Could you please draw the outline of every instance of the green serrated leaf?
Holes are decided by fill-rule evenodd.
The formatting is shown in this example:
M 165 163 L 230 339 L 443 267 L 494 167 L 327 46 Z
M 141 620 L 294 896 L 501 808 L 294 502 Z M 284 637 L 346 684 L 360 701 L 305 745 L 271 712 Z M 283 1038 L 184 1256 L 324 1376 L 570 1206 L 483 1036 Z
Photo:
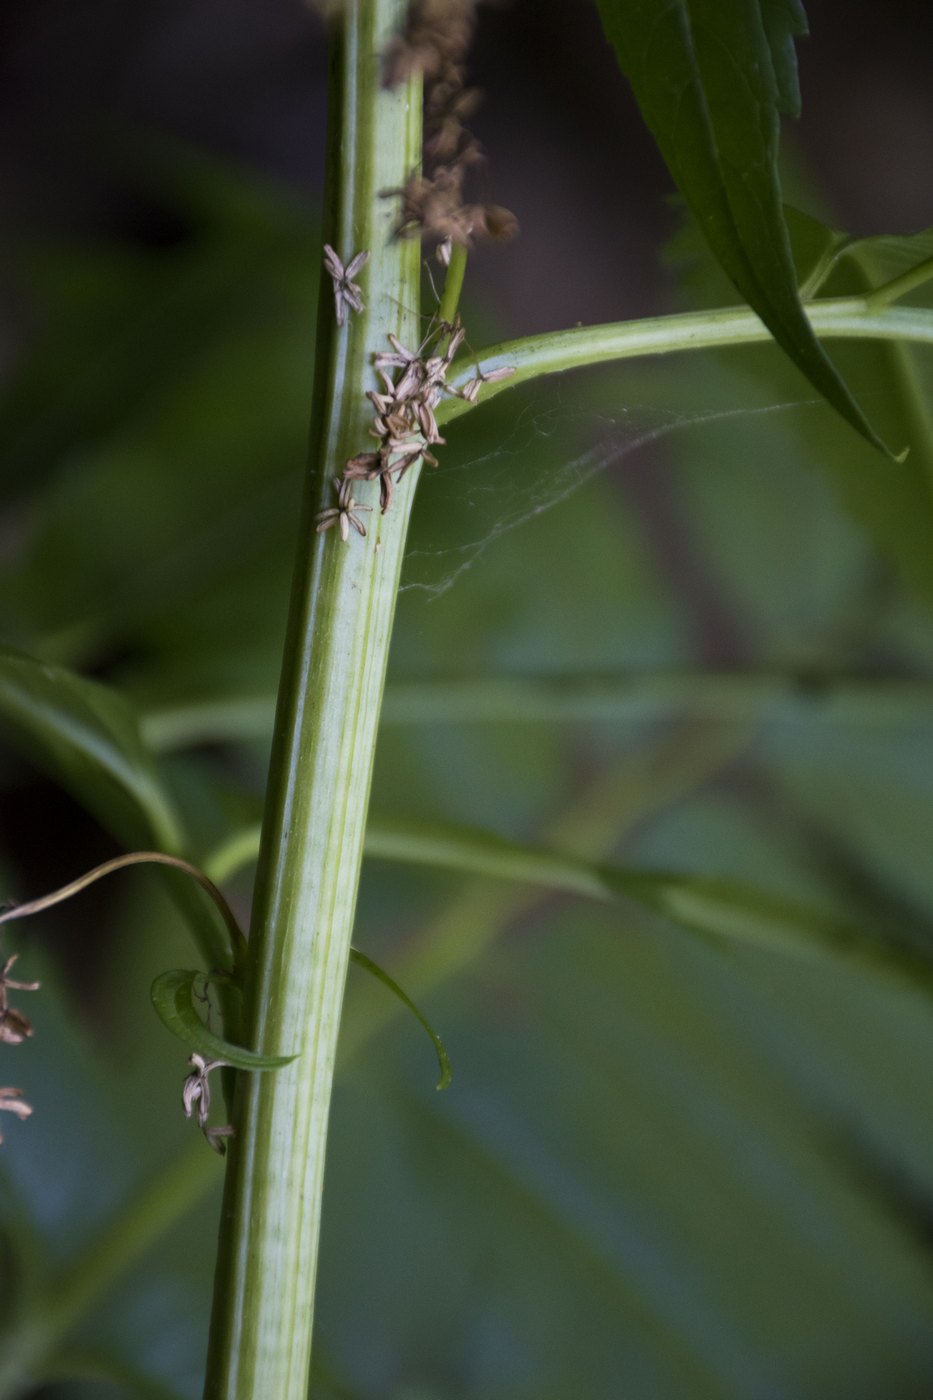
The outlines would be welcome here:
M 433 1043 L 439 1064 L 440 1076 L 436 1088 L 440 1092 L 449 1086 L 452 1076 L 452 1069 L 446 1049 L 440 1036 L 416 1004 L 404 991 L 401 987 L 383 968 L 355 947 L 351 947 L 350 956 L 354 963 L 368 972 L 390 990 L 415 1017 L 424 1029 Z
M 801 306 L 783 211 L 777 165 L 780 111 L 796 112 L 799 105 L 792 39 L 804 31 L 804 11 L 792 0 L 598 0 L 604 27 L 672 175 L 721 266 L 802 373 L 837 410 L 872 445 L 886 451 L 812 331 Z
M 279 1068 L 293 1061 L 297 1056 L 267 1056 L 230 1043 L 210 1030 L 201 1019 L 194 1005 L 194 997 L 199 984 L 204 985 L 204 973 L 197 971 L 173 970 L 158 976 L 152 984 L 151 996 L 154 1009 L 168 1030 L 192 1050 L 208 1058 L 221 1060 L 236 1068 L 246 1070 L 267 1070 Z

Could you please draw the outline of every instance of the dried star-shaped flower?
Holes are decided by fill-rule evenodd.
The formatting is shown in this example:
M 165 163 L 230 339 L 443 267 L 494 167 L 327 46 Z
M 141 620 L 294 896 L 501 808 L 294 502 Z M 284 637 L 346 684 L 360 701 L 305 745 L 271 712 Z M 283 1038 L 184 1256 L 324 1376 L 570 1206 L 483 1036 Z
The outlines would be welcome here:
M 31 1116 L 33 1110 L 31 1106 L 22 1099 L 22 1092 L 19 1088 L 9 1087 L 0 1087 L 0 1110 L 10 1112 L 22 1121 Z M 0 1135 L 0 1144 L 3 1140 L 2 1135 Z
M 460 391 L 447 389 L 469 403 L 474 403 L 483 385 L 500 381 L 512 376 L 516 371 L 516 366 L 503 366 L 484 373 L 477 365 L 477 376 L 469 380 Z
M 347 319 L 347 307 L 357 312 L 362 311 L 364 306 L 360 287 L 352 280 L 369 260 L 370 255 L 369 251 L 360 251 L 345 266 L 330 244 L 324 244 L 324 266 L 334 285 L 335 308 L 337 325 L 341 328 Z
M 322 533 L 335 524 L 339 524 L 340 533 L 344 543 L 349 540 L 350 525 L 364 538 L 367 534 L 366 529 L 357 512 L 373 510 L 371 506 L 359 504 L 355 500 L 352 493 L 354 478 L 345 477 L 343 480 L 335 479 L 334 483 L 338 496 L 338 506 L 325 509 L 318 513 L 316 531 Z
M 390 333 L 388 337 L 393 352 L 379 352 L 373 356 L 373 364 L 380 372 L 393 368 L 401 369 L 402 373 L 397 383 L 393 385 L 391 380 L 387 380 L 387 390 L 396 405 L 400 405 L 417 394 L 424 382 L 425 369 L 421 357 L 422 346 L 416 351 L 409 351 L 394 334 Z
M 13 979 L 9 975 L 11 969 L 17 961 L 18 954 L 12 954 L 0 969 L 0 1042 L 10 1044 L 20 1044 L 25 1039 L 32 1035 L 32 1024 L 20 1011 L 9 1004 L 9 990 L 39 990 L 39 982 L 23 982 Z

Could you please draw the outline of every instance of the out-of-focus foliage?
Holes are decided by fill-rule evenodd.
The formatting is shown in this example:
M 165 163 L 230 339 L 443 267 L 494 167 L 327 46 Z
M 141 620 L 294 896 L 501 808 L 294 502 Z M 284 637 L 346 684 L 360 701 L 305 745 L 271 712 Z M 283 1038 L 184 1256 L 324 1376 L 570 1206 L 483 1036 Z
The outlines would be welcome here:
M 778 158 L 781 113 L 800 115 L 800 94 L 794 40 L 808 31 L 801 0 L 643 0 L 599 0 L 599 9 L 609 39 L 667 165 L 722 269 L 811 384 L 872 444 L 882 445 L 827 353 L 813 333 L 801 306 L 782 203 Z
M 598 906 L 513 883 L 371 860 L 365 869 L 356 942 L 394 975 L 442 1032 L 456 1070 L 450 1091 L 436 1096 L 422 1036 L 384 989 L 351 976 L 326 1196 L 315 1400 L 531 1400 L 922 1397 L 930 1392 L 933 1003 L 926 992 L 841 960 L 809 964 L 698 937 L 634 907 Z M 399 620 L 372 802 L 380 820 L 461 823 L 625 868 L 740 880 L 930 959 L 932 906 L 927 853 L 932 790 L 928 618 L 899 580 L 899 537 L 839 503 L 837 477 L 871 470 L 879 499 L 891 468 L 790 378 L 777 352 L 765 349 L 604 374 L 477 410 L 454 429 L 440 469 L 421 484 Z M 118 688 L 156 745 L 147 761 L 176 804 L 195 857 L 254 821 L 259 811 L 303 455 L 316 270 L 312 221 L 267 192 L 203 168 L 176 178 L 191 237 L 170 252 L 32 251 L 28 270 L 47 324 L 10 382 L 0 423 L 7 550 L 0 611 L 5 643 Z M 0 1396 L 12 1396 L 24 1369 L 44 1395 L 199 1395 L 216 1219 L 217 1162 L 180 1111 L 184 1055 L 147 1006 L 152 977 L 193 960 L 182 918 L 152 871 L 125 877 L 85 958 L 93 971 L 67 983 L 44 950 L 46 928 L 69 928 L 70 907 L 7 932 L 24 977 L 41 977 L 33 1041 L 3 1052 L 0 1082 L 21 1084 L 36 1114 L 6 1128 L 1 1160 Z M 559 723 L 508 712 L 449 720 L 437 682 L 552 678 L 568 704 Z M 572 695 L 629 672 L 658 705 L 574 721 Z M 693 680 L 727 664 L 739 683 L 696 708 Z M 7 754 L 2 778 L 13 820 L 27 771 Z M 77 873 L 67 847 L 44 853 L 49 887 Z M 38 894 L 10 864 L 4 876 L 11 897 Z M 776 700 L 748 681 L 747 672 L 779 681 Z M 916 419 L 892 422 L 924 454 Z M 19 1353 L 28 1319 L 39 1320 L 31 1354 Z

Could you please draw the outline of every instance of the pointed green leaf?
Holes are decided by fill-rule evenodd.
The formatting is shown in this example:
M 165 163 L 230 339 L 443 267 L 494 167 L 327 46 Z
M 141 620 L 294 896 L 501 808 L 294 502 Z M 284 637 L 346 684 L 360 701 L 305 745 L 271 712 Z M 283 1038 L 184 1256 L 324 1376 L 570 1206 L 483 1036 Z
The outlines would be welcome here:
M 777 102 L 779 110 L 795 117 L 800 115 L 801 99 L 794 41 L 796 37 L 807 34 L 806 16 L 801 0 L 762 0 L 761 15 L 771 55 L 777 89 Z
M 415 1017 L 425 1030 L 434 1045 L 440 1071 L 440 1077 L 436 1086 L 438 1091 L 446 1089 L 451 1082 L 452 1070 L 448 1054 L 440 1036 L 415 1003 L 383 968 L 355 947 L 351 947 L 350 957 L 358 966 L 367 971 L 391 991 Z
M 835 917 L 737 881 L 661 872 L 623 869 L 514 842 L 487 831 L 452 825 L 427 824 L 397 819 L 372 818 L 367 827 L 365 846 L 366 857 L 421 865 L 530 884 L 553 891 L 605 902 L 632 901 L 705 938 L 762 947 L 804 958 L 845 956 L 889 969 L 920 984 L 933 987 L 933 961 L 918 954 L 916 949 Z M 257 856 L 259 828 L 240 833 L 218 854 L 225 877 Z
M 297 1056 L 267 1056 L 230 1043 L 210 1030 L 200 1018 L 193 1000 L 199 985 L 204 986 L 204 973 L 196 971 L 173 970 L 158 976 L 152 984 L 151 995 L 153 1007 L 167 1029 L 193 1051 L 212 1059 L 221 1060 L 235 1068 L 246 1070 L 266 1070 L 279 1068 L 293 1061 Z
M 488 832 L 459 827 L 441 827 L 401 821 L 375 821 L 367 829 L 366 850 L 367 856 L 434 866 L 522 882 L 601 901 L 631 900 L 706 938 L 763 947 L 804 958 L 847 956 L 888 968 L 918 983 L 933 987 L 933 962 L 910 948 L 816 910 L 736 881 L 652 871 L 626 870 L 513 842 Z
M 173 855 L 185 849 L 186 837 L 182 822 L 141 738 L 135 714 L 119 694 L 56 665 L 45 663 L 6 648 L 0 648 L 0 737 L 71 793 L 120 843 L 130 847 L 153 846 Z M 227 965 L 230 960 L 229 939 L 188 879 L 170 877 L 173 896 L 186 915 L 201 951 L 211 964 Z
M 797 0 L 598 0 L 604 27 L 672 175 L 721 266 L 799 369 L 831 404 L 868 441 L 886 451 L 812 331 L 801 307 L 784 216 L 777 167 L 780 111 L 795 113 L 799 108 L 793 38 L 805 32 L 805 16 Z
M 826 475 L 843 506 L 929 610 L 933 603 L 933 413 L 925 373 L 926 353 L 910 341 L 894 339 L 836 341 L 836 357 L 855 393 L 872 402 L 874 419 L 885 440 L 911 444 L 907 457 L 879 471 L 876 454 L 845 431 L 836 431 L 821 413 L 801 412 L 794 422 L 790 444 L 802 462 L 811 462 Z M 810 301 L 812 315 L 841 298 L 857 297 L 882 313 L 929 317 L 933 290 L 933 229 L 906 236 L 886 235 L 857 239 L 789 206 L 784 207 L 802 296 Z M 717 304 L 729 293 L 692 220 L 687 220 L 673 247 L 690 295 L 700 305 Z M 747 393 L 749 373 L 764 384 L 773 403 L 799 398 L 799 383 L 789 364 L 772 357 L 750 358 L 739 371 L 742 393 Z M 723 357 L 723 369 L 737 361 Z
M 908 235 L 887 234 L 858 237 L 826 225 L 813 217 L 787 204 L 785 215 L 804 296 L 811 298 L 825 286 L 832 274 L 840 269 L 843 279 L 831 287 L 831 295 L 865 294 L 880 290 L 895 279 L 899 282 L 911 273 L 916 274 L 915 286 L 919 288 L 933 280 L 933 227 Z M 885 296 L 885 302 L 896 298 Z M 897 295 L 906 295 L 906 288 Z
M 874 397 L 876 422 L 887 439 L 911 443 L 907 458 L 878 473 L 871 453 L 814 423 L 810 439 L 813 457 L 829 475 L 838 498 L 887 559 L 896 566 L 905 584 L 930 608 L 933 601 L 933 414 L 923 353 L 905 343 L 880 341 L 840 345 L 839 361 L 856 392 Z M 796 258 L 808 296 L 819 290 L 821 296 L 877 296 L 885 300 L 903 298 L 929 308 L 933 265 L 933 229 L 906 236 L 887 235 L 857 239 L 788 208 L 787 216 Z
M 181 845 L 180 823 L 140 737 L 133 710 L 115 692 L 54 665 L 48 664 L 5 648 L 0 648 L 0 735 L 66 789 L 121 841 L 137 847 L 154 843 L 172 851 Z

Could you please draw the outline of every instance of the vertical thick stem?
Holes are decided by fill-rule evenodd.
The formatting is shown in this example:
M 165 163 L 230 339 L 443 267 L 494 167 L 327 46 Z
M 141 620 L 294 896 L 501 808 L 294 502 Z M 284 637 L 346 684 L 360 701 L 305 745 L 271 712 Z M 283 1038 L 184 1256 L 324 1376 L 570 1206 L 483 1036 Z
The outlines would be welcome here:
M 299 1054 L 295 1063 L 276 1073 L 239 1076 L 225 1194 L 205 1396 L 217 1400 L 306 1400 L 325 1146 L 337 1036 L 358 882 L 375 742 L 414 471 L 402 482 L 387 516 L 379 515 L 376 484 L 355 483 L 357 498 L 373 506 L 366 539 L 315 532 L 315 513 L 336 503 L 332 483 L 348 457 L 370 449 L 371 408 L 364 395 L 375 383 L 371 360 L 393 330 L 407 345 L 418 341 L 419 244 L 391 237 L 397 203 L 379 192 L 402 185 L 420 157 L 420 90 L 412 83 L 387 92 L 381 88 L 379 55 L 404 18 L 405 0 L 345 0 L 335 21 L 327 237 L 345 264 L 361 249 L 371 250 L 370 264 L 358 275 L 367 308 L 336 327 L 330 280 L 322 280 L 310 475 L 306 491 L 268 789 L 247 971 L 247 1043 L 268 1053 Z

